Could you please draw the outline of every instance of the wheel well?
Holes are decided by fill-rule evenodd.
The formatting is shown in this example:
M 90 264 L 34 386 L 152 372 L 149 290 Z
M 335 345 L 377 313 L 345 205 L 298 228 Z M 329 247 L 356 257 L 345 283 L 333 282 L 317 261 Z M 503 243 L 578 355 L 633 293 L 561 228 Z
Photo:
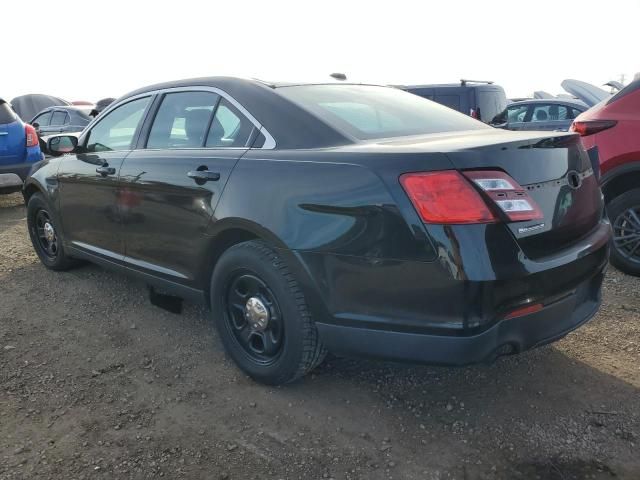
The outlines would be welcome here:
M 207 276 L 206 280 L 207 290 L 205 293 L 207 299 L 207 303 L 210 304 L 209 294 L 211 275 L 219 259 L 225 251 L 234 245 L 248 241 L 261 239 L 262 238 L 252 232 L 238 228 L 231 228 L 233 229 L 226 230 L 216 235 L 209 250 L 209 256 L 207 264 L 209 267 L 205 274 Z
M 613 199 L 631 189 L 640 188 L 640 170 L 636 170 L 623 173 L 618 175 L 608 182 L 603 187 L 603 193 L 607 204 Z
M 34 185 L 30 183 L 23 191 L 23 197 L 25 201 L 25 205 L 27 205 L 29 201 L 29 200 L 33 194 L 40 192 L 40 189 Z

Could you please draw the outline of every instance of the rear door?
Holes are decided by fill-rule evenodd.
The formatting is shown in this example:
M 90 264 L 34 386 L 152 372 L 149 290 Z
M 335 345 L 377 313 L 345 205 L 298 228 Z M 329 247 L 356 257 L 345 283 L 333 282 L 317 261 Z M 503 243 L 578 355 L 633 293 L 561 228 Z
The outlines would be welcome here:
M 128 156 L 120 172 L 121 187 L 117 196 L 123 222 L 126 242 L 126 261 L 138 270 L 174 281 L 190 283 L 195 277 L 210 241 L 204 234 L 223 189 L 236 162 L 246 151 L 258 132 L 255 126 L 230 100 L 212 91 L 187 90 L 167 93 L 161 98 L 154 119 L 148 122 L 139 148 Z
M 77 248 L 110 260 L 121 261 L 124 255 L 124 246 L 117 197 L 118 173 L 123 162 L 137 140 L 143 120 L 152 100 L 152 96 L 144 96 L 127 101 L 104 115 L 81 139 L 81 152 L 63 156 L 58 175 L 63 228 L 66 242 Z

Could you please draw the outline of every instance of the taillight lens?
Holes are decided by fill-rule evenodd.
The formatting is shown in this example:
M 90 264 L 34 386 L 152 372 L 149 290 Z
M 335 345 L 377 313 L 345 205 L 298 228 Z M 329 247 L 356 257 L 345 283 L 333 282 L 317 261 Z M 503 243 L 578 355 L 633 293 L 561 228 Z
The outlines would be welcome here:
M 25 125 L 26 146 L 29 147 L 33 147 L 38 145 L 39 144 L 38 137 L 36 131 L 34 127 L 28 124 Z
M 614 127 L 618 122 L 614 120 L 594 120 L 592 121 L 574 121 L 569 130 L 578 133 L 582 136 L 586 136 L 594 134 L 605 130 Z
M 472 224 L 496 222 L 500 220 L 493 212 L 478 190 L 493 204 L 505 214 L 509 221 L 513 222 L 534 220 L 543 218 L 542 212 L 523 187 L 505 173 L 500 171 L 466 171 L 462 173 L 454 170 L 413 173 L 404 174 L 400 178 L 401 184 L 424 222 L 439 224 Z M 474 182 L 476 189 L 470 182 Z
M 510 221 L 529 221 L 543 218 L 542 211 L 532 198 L 528 195 L 527 191 L 508 175 L 501 171 L 465 171 L 464 175 L 475 183 L 506 215 Z
M 412 173 L 405 174 L 400 177 L 401 184 L 424 222 L 428 223 L 449 224 L 493 223 L 498 220 L 472 185 L 458 172 L 454 170 L 447 171 Z

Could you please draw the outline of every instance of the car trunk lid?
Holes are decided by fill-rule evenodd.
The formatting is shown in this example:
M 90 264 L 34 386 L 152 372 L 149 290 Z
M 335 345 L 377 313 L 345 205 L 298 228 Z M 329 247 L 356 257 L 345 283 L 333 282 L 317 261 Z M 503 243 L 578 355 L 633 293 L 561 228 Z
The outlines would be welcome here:
M 602 214 L 603 206 L 597 180 L 586 152 L 582 146 L 577 135 L 547 135 L 537 131 L 537 136 L 521 138 L 516 135 L 511 139 L 489 145 L 445 153 L 458 170 L 500 170 L 506 173 L 523 187 L 524 192 L 535 202 L 542 212 L 542 218 L 529 221 L 505 223 L 525 252 L 531 258 L 549 255 L 589 233 L 597 224 Z

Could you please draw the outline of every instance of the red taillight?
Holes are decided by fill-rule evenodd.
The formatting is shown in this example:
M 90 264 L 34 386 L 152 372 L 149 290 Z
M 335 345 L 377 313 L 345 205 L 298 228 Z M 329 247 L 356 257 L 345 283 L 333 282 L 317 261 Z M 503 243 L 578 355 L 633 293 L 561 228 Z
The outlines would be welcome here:
M 594 134 L 613 127 L 618 123 L 614 120 L 594 120 L 590 121 L 574 121 L 569 130 L 578 133 L 582 136 L 586 136 Z
M 458 172 L 452 170 L 434 172 L 412 173 L 405 174 L 400 177 L 401 184 L 424 222 L 431 223 L 450 224 L 489 223 L 498 221 L 495 216 L 472 185 Z
M 500 171 L 466 171 L 462 173 L 453 170 L 413 173 L 401 175 L 400 182 L 424 222 L 439 224 L 464 224 L 493 223 L 499 220 L 482 196 L 478 189 L 499 209 L 505 214 L 510 222 L 527 221 L 544 218 L 542 212 L 523 187 L 505 173 Z M 470 182 L 476 185 L 476 189 Z
M 542 212 L 536 203 L 528 194 L 525 189 L 518 184 L 515 180 L 505 173 L 501 171 L 467 171 L 463 174 L 475 183 L 507 216 L 512 222 L 534 220 L 543 218 Z
M 543 309 L 543 305 L 540 303 L 535 304 L 530 304 L 516 309 L 508 313 L 503 319 L 510 319 L 527 315 L 535 313 Z
M 476 109 L 471 108 L 470 111 L 470 116 L 475 119 L 479 119 L 479 117 Z
M 28 124 L 25 125 L 26 145 L 28 147 L 33 147 L 38 145 L 39 144 L 38 137 L 36 131 L 34 127 Z

